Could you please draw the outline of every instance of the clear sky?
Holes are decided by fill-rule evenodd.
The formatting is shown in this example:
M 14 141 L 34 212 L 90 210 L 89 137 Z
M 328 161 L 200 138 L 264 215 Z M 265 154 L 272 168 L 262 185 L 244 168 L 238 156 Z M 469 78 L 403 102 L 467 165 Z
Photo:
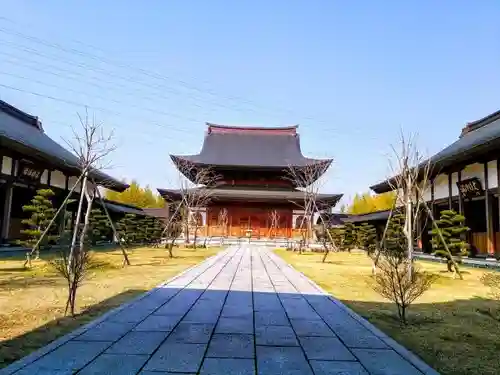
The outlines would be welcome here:
M 397 144 L 401 127 L 406 134 L 417 133 L 420 148 L 430 155 L 456 139 L 463 125 L 500 109 L 500 4 L 497 0 L 465 1 L 382 1 L 284 0 L 110 1 L 0 0 L 0 98 L 40 118 L 48 134 L 58 141 L 71 135 L 71 126 L 76 124 L 85 104 L 109 130 L 114 129 L 118 148 L 113 157 L 113 175 L 157 187 L 173 187 L 177 184 L 176 174 L 168 154 L 196 153 L 202 145 L 206 121 L 223 124 L 273 126 L 298 124 L 305 156 L 332 157 L 336 161 L 326 177 L 324 192 L 344 192 L 347 198 L 386 177 L 389 172 L 387 161 L 391 144 Z

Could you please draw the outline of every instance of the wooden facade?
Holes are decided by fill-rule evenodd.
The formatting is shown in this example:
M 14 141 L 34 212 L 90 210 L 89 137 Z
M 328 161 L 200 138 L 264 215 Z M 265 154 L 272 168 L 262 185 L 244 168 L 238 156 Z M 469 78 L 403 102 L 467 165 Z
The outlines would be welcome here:
M 301 154 L 297 127 L 266 128 L 237 127 L 209 124 L 200 154 L 183 156 L 171 155 L 174 164 L 187 178 L 194 182 L 192 173 L 198 169 L 209 168 L 219 177 L 213 186 L 206 186 L 198 189 L 211 189 L 211 198 L 205 207 L 190 207 L 192 217 L 198 236 L 213 236 L 265 238 L 286 238 L 299 237 L 308 227 L 311 232 L 308 222 L 313 221 L 314 217 L 306 218 L 300 208 L 304 201 L 304 194 L 294 181 L 287 177 L 287 169 L 292 168 L 302 168 L 308 166 L 318 166 L 314 180 L 320 177 L 328 169 L 331 159 L 314 159 L 306 158 Z M 319 194 L 318 205 L 327 210 L 334 206 L 341 197 L 341 194 Z M 177 190 L 157 189 L 167 201 L 178 201 L 182 193 Z M 188 165 L 187 171 L 183 170 Z
M 467 240 L 471 246 L 472 255 L 480 255 L 500 258 L 500 159 L 498 150 L 500 150 L 500 110 L 477 121 L 467 124 L 462 130 L 459 139 L 432 157 L 428 161 L 431 165 L 430 181 L 427 185 L 428 189 L 423 193 L 423 199 L 428 203 L 432 210 L 435 218 L 439 218 L 441 210 L 451 209 L 464 215 L 466 219 L 465 225 L 470 228 Z M 391 190 L 391 183 L 389 179 L 371 187 L 377 193 L 381 193 Z M 429 235 L 422 236 L 427 238 L 420 243 L 424 251 L 432 252 Z M 429 222 L 424 217 L 422 224 L 426 223 L 430 231 Z

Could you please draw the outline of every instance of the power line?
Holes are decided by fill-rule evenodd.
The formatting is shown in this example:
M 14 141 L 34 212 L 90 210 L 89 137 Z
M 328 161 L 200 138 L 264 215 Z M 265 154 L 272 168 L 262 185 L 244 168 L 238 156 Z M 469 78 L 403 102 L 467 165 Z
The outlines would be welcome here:
M 141 74 L 150 78 L 159 79 L 165 81 L 176 81 L 181 85 L 191 90 L 217 97 L 220 95 L 212 90 L 204 90 L 190 84 L 185 81 L 177 79 L 140 68 L 119 61 L 101 57 L 70 47 L 66 47 L 60 44 L 47 41 L 41 38 L 29 35 L 10 29 L 0 28 L 0 32 L 1 32 L 52 48 L 65 52 L 65 53 L 76 54 L 83 57 L 87 57 L 96 61 L 102 62 L 108 65 L 113 65 L 122 68 L 138 72 Z M 299 116 L 297 117 L 318 123 L 327 124 L 329 132 L 334 129 L 331 123 L 323 120 L 319 120 L 309 116 Z M 239 97 L 230 96 L 226 96 L 225 100 L 239 101 L 259 107 L 256 103 Z M 76 42 L 94 49 L 104 51 L 99 48 L 76 40 Z M 295 112 L 289 109 L 279 109 L 278 112 L 284 112 L 294 114 Z M 0 20 L 6 20 L 12 23 L 16 23 L 17 22 L 4 17 L 0 17 Z M 212 102 L 212 104 L 222 106 L 219 104 Z M 236 108 L 230 107 L 231 111 Z M 358 132 L 365 132 L 362 130 L 358 130 Z

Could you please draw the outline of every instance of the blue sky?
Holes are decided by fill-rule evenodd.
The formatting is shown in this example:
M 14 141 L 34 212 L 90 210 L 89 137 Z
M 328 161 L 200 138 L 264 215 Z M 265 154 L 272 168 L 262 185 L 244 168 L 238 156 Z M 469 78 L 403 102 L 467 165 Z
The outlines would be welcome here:
M 354 2 L 281 0 L 225 1 L 124 1 L 118 2 L 88 1 L 44 1 L 0 0 L 0 98 L 40 117 L 48 134 L 58 141 L 71 136 L 71 125 L 77 124 L 77 115 L 86 104 L 108 130 L 114 129 L 118 148 L 113 156 L 111 173 L 120 178 L 134 178 L 153 187 L 173 187 L 178 179 L 168 156 L 172 153 L 196 153 L 201 146 L 206 121 L 224 124 L 273 126 L 299 124 L 303 153 L 310 156 L 335 158 L 335 163 L 326 176 L 324 192 L 344 192 L 347 198 L 386 177 L 389 172 L 387 161 L 391 144 L 397 144 L 401 127 L 405 134 L 418 134 L 418 143 L 424 152 L 431 155 L 456 139 L 463 125 L 499 109 L 500 87 L 500 5 L 499 1 L 358 1 Z

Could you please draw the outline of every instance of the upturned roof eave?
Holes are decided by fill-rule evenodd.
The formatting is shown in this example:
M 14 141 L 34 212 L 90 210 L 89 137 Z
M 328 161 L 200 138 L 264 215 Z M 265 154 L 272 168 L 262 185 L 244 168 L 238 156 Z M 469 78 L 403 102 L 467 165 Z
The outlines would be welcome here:
M 234 169 L 243 168 L 247 169 L 270 170 L 283 170 L 287 168 L 294 167 L 298 168 L 305 167 L 312 165 L 318 165 L 324 163 L 328 164 L 327 168 L 330 166 L 334 159 L 322 159 L 308 158 L 303 156 L 302 159 L 303 163 L 295 163 L 284 165 L 270 165 L 266 166 L 260 165 L 238 164 L 209 163 L 201 161 L 195 160 L 201 157 L 201 154 L 189 155 L 177 155 L 171 154 L 170 157 L 178 169 L 182 162 L 190 163 L 196 166 L 203 167 L 221 168 Z

